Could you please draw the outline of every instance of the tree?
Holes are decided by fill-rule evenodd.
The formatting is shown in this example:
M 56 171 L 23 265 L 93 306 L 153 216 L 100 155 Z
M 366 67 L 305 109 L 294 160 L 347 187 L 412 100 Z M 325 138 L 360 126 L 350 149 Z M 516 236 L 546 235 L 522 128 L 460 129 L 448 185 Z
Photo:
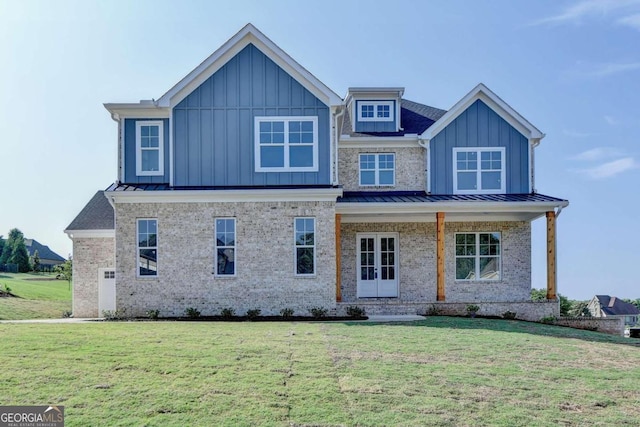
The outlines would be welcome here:
M 73 272 L 72 265 L 72 259 L 68 259 L 62 264 L 56 265 L 54 268 L 54 272 L 59 276 L 64 279 L 68 281 L 70 286 L 70 284 L 72 279 Z
M 18 264 L 18 271 L 22 273 L 30 271 L 29 257 L 24 240 L 24 235 L 19 229 L 15 228 L 10 230 L 8 238 L 5 243 L 0 261 L 0 264 Z
M 564 316 L 569 315 L 572 305 L 571 301 L 566 297 L 558 293 L 557 295 L 560 303 L 560 314 Z M 547 301 L 547 293 L 546 289 L 531 289 L 531 301 Z
M 40 259 L 38 250 L 35 250 L 32 263 L 33 269 L 34 272 L 38 272 L 40 269 Z
M 1 234 L 0 237 L 0 259 L 2 258 L 2 254 L 5 242 Z

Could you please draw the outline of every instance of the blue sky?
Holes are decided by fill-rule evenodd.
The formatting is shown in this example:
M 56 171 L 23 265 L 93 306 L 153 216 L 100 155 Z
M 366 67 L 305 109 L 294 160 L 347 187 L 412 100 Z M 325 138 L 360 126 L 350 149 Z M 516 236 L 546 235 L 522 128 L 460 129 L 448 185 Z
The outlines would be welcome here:
M 447 110 L 479 82 L 485 84 L 547 135 L 536 150 L 536 187 L 540 193 L 569 199 L 571 204 L 558 218 L 559 292 L 573 299 L 586 299 L 600 293 L 633 298 L 640 297 L 635 265 L 640 265 L 638 212 L 640 104 L 640 0 L 504 1 L 276 1 L 62 1 L 0 0 L 0 235 L 15 227 L 66 257 L 71 251 L 71 242 L 62 231 L 97 190 L 106 188 L 116 177 L 116 126 L 101 103 L 135 101 L 159 97 L 249 21 L 338 94 L 344 95 L 349 86 L 404 86 L 406 98 Z M 546 286 L 545 220 L 539 219 L 533 225 L 533 283 L 538 289 Z

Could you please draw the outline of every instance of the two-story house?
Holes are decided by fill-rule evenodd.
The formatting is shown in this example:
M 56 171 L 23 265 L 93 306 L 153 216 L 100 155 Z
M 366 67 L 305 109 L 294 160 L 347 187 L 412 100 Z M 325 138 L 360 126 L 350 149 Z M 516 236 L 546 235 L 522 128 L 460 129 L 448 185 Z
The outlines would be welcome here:
M 257 307 L 265 314 L 277 314 L 286 307 L 304 315 L 310 307 L 323 307 L 341 313 L 346 305 L 362 305 L 370 313 L 422 313 L 435 304 L 443 311 L 459 312 L 467 303 L 478 303 L 487 315 L 512 310 L 527 319 L 557 313 L 555 266 L 555 217 L 568 201 L 536 193 L 534 183 L 534 150 L 545 135 L 481 83 L 447 111 L 406 100 L 400 87 L 351 87 L 344 99 L 327 87 L 249 23 L 188 75 L 157 100 L 105 105 L 118 127 L 118 173 L 116 183 L 97 193 L 66 230 L 74 242 L 74 316 L 98 317 L 106 310 L 123 310 L 136 317 L 156 308 L 162 316 L 180 316 L 190 306 L 207 315 L 218 314 L 222 308 L 232 307 L 240 314 Z M 542 215 L 547 217 L 548 303 L 531 304 L 531 222 Z

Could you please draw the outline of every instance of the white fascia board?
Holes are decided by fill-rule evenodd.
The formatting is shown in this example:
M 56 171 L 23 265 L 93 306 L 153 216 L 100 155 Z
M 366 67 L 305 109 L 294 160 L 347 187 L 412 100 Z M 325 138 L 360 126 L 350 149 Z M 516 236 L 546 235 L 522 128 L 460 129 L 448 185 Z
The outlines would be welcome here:
M 417 135 L 409 135 L 411 136 L 397 137 L 351 137 L 345 138 L 342 135 L 339 142 L 339 148 L 416 148 L 420 147 Z
M 343 101 L 339 96 L 293 59 L 255 27 L 250 22 L 161 97 L 158 101 L 158 105 L 165 107 L 175 106 L 249 44 L 251 43 L 318 98 L 328 106 L 341 105 Z
M 137 104 L 129 103 L 131 104 L 119 103 L 105 103 L 104 106 L 111 114 L 116 114 L 121 118 L 169 118 L 170 114 L 170 108 L 157 107 L 152 104 Z
M 115 203 L 182 203 L 239 202 L 256 202 L 317 201 L 321 202 L 328 201 L 335 202 L 338 197 L 342 196 L 342 188 L 316 189 L 303 188 L 299 189 L 262 189 L 240 190 L 190 190 L 156 191 L 123 191 L 105 192 L 105 196 Z
M 481 100 L 491 108 L 495 112 L 517 130 L 529 139 L 542 139 L 545 135 L 493 92 L 484 85 L 480 83 L 459 101 L 439 119 L 422 134 L 422 138 L 430 140 L 434 137 L 477 100 Z
M 542 213 L 560 208 L 566 207 L 569 203 L 565 201 L 555 203 L 543 202 L 461 202 L 426 202 L 404 203 L 338 203 L 336 206 L 336 213 L 345 214 L 413 214 L 442 212 L 449 213 L 484 213 L 503 212 Z
M 115 230 L 111 229 L 100 229 L 96 230 L 63 230 L 68 236 L 72 240 L 76 238 L 115 238 Z

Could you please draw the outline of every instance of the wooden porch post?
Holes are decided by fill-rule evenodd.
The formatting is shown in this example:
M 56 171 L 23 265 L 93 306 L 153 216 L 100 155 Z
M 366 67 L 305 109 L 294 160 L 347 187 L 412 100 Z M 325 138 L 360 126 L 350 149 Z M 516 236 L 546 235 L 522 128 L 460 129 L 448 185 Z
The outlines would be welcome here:
M 556 299 L 557 297 L 556 254 L 556 213 L 553 211 L 546 212 L 547 226 L 547 299 Z
M 437 224 L 437 301 L 445 301 L 445 226 L 444 222 L 445 216 L 445 212 L 436 212 Z
M 339 302 L 341 301 L 341 214 L 335 214 L 335 234 L 336 256 L 336 301 Z

